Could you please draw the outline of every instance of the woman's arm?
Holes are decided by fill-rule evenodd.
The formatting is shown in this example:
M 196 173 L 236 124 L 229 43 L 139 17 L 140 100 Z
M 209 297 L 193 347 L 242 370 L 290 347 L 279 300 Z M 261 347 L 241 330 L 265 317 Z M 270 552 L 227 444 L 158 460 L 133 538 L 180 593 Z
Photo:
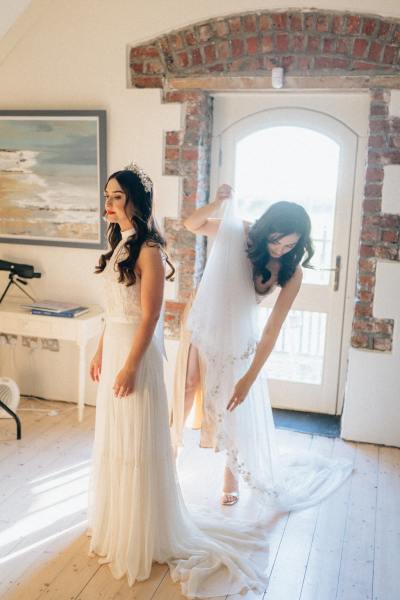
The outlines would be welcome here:
M 302 279 L 302 270 L 299 265 L 292 277 L 281 290 L 270 316 L 264 328 L 261 338 L 259 342 L 252 362 L 248 370 L 236 385 L 233 395 L 227 406 L 227 410 L 232 410 L 244 400 L 251 387 L 271 353 L 273 349 L 287 315 L 300 288 Z
M 210 236 L 216 235 L 221 221 L 221 219 L 216 218 L 212 218 L 212 216 L 221 206 L 226 198 L 230 198 L 232 195 L 232 189 L 228 184 L 224 184 L 218 187 L 215 199 L 214 201 L 198 209 L 184 221 L 184 226 L 190 231 L 195 234 Z
M 95 353 L 90 363 L 89 371 L 91 379 L 95 382 L 99 382 L 101 373 L 102 363 L 103 342 L 104 334 L 104 330 L 99 340 L 97 348 Z
M 136 263 L 136 268 L 139 272 L 141 280 L 141 319 L 132 342 L 132 345 L 123 367 L 116 377 L 113 389 L 116 396 L 121 397 L 133 393 L 135 377 L 142 358 L 152 338 L 162 308 L 165 272 L 160 250 L 156 247 L 143 245 Z

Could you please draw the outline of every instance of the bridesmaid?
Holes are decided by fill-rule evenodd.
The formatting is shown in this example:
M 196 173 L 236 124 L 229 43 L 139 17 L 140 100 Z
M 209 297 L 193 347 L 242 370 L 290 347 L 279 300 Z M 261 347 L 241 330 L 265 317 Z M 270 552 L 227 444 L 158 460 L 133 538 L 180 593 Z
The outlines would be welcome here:
M 301 286 L 302 266 L 307 267 L 313 254 L 310 217 L 302 206 L 291 202 L 278 202 L 271 205 L 254 224 L 240 221 L 235 215 L 231 187 L 225 184 L 220 187 L 213 202 L 196 210 L 184 223 L 187 229 L 196 234 L 216 237 L 198 290 L 182 333 L 182 347 L 178 356 L 186 356 L 186 365 L 182 360 L 176 373 L 175 395 L 172 408 L 172 428 L 175 445 L 181 444 L 184 419 L 192 407 L 195 390 L 201 390 L 206 427 L 202 428 L 201 444 L 227 453 L 221 501 L 223 505 L 234 505 L 239 499 L 238 475 L 242 476 L 251 487 L 266 497 L 276 497 L 283 508 L 300 508 L 318 502 L 344 481 L 351 471 L 348 464 L 325 463 L 318 456 L 311 460 L 304 458 L 303 487 L 301 483 L 301 469 L 295 469 L 295 456 L 289 470 L 283 468 L 278 457 L 271 408 L 265 385 L 261 384 L 258 375 L 271 354 L 283 324 Z M 263 329 L 260 340 L 254 325 L 256 321 L 256 302 L 277 287 L 281 288 L 272 311 Z M 225 204 L 224 219 L 214 218 Z M 297 498 L 288 487 L 289 482 L 299 493 Z

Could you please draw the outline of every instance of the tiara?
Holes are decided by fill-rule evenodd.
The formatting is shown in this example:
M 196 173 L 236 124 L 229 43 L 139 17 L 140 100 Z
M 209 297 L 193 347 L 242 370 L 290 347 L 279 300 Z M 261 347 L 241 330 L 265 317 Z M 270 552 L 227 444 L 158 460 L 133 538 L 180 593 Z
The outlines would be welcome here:
M 136 174 L 139 178 L 146 192 L 151 192 L 153 187 L 153 185 L 152 181 L 142 168 L 141 170 L 141 168 L 134 162 L 132 162 L 123 169 L 131 171 Z

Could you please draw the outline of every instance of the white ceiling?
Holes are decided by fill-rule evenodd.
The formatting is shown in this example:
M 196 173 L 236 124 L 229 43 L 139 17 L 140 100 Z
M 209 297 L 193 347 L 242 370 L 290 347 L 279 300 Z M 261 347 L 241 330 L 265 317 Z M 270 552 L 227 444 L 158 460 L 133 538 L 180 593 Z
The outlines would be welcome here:
M 0 0 L 0 40 L 14 24 L 18 18 L 33 0 Z M 361 4 L 368 5 L 366 12 L 394 17 L 399 15 L 399 0 L 370 0 Z M 321 5 L 321 9 L 325 9 L 334 8 L 335 2 L 327 0 L 322 0 L 316 4 Z M 337 0 L 337 10 L 349 10 L 348 2 L 344 0 Z M 275 8 L 281 3 L 268 1 L 266 7 Z M 306 7 L 313 4 L 307 0 L 301 3 Z M 362 7 L 356 3 L 355 9 L 361 13 Z M 296 2 L 292 3 L 288 2 L 288 6 L 295 6 Z M 153 3 L 162 2 L 164 0 L 153 0 Z
M 0 0 L 0 40 L 12 26 L 21 14 L 27 7 L 31 2 L 31 0 Z

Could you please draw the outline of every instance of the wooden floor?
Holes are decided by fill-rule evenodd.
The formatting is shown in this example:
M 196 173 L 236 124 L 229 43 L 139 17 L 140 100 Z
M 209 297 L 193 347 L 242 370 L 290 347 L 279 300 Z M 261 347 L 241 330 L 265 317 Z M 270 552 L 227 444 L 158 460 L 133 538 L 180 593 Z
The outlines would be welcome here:
M 42 412 L 22 411 L 23 439 L 15 442 L 14 421 L 0 418 L 0 580 L 0 597 L 4 600 L 152 600 L 182 600 L 178 584 L 173 584 L 164 565 L 155 565 L 149 580 L 129 588 L 125 579 L 114 581 L 108 568 L 87 555 L 86 516 L 87 490 L 95 409 L 86 407 L 84 421 L 78 425 L 75 405 L 24 400 L 21 405 L 25 410 L 34 407 Z M 293 450 L 310 447 L 326 455 L 347 457 L 354 462 L 355 474 L 336 493 L 319 506 L 271 520 L 269 560 L 269 583 L 264 595 L 228 596 L 232 600 L 399 600 L 400 593 L 400 450 L 294 433 L 281 430 L 278 435 L 281 445 Z M 178 458 L 178 469 L 186 501 L 201 504 L 226 515 L 245 516 L 252 509 L 251 500 L 244 495 L 234 508 L 221 508 L 218 503 L 222 458 L 196 446 L 197 434 L 188 429 L 186 445 Z

